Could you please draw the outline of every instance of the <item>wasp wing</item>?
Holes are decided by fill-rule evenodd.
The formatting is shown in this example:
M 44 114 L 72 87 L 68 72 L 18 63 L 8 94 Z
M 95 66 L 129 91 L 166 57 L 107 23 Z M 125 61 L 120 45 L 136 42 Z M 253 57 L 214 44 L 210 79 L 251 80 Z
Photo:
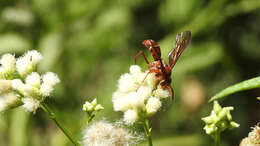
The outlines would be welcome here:
M 168 56 L 169 60 L 169 65 L 171 69 L 173 68 L 181 54 L 187 46 L 188 45 L 191 38 L 191 32 L 189 31 L 186 31 L 182 32 L 176 35 L 176 40 L 175 45 L 173 49 L 169 54 Z

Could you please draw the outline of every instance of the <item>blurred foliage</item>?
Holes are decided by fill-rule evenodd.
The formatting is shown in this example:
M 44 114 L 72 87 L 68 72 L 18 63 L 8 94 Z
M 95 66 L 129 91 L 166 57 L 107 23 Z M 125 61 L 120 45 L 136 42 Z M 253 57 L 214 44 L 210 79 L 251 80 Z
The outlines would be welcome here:
M 181 86 L 183 82 L 188 85 L 190 76 L 205 87 L 200 89 L 209 97 L 227 86 L 259 75 L 260 53 L 260 0 L 166 0 L 162 1 L 150 0 L 113 0 L 109 1 L 97 0 L 0 0 L 0 53 L 10 52 L 20 54 L 29 49 L 37 49 L 44 54 L 45 59 L 39 67 L 39 71 L 54 71 L 60 76 L 62 82 L 57 89 L 54 96 L 47 101 L 60 119 L 80 140 L 86 118 L 81 109 L 85 100 L 90 100 L 98 97 L 99 102 L 104 105 L 105 109 L 95 120 L 101 119 L 104 115 L 108 120 L 114 121 L 121 117 L 120 113 L 113 112 L 111 97 L 116 88 L 116 82 L 120 75 L 128 70 L 130 64 L 134 64 L 134 56 L 140 50 L 142 40 L 152 38 L 161 45 L 163 56 L 166 60 L 167 53 L 172 49 L 177 33 L 184 30 L 192 30 L 192 40 L 173 70 L 173 85 L 175 92 L 175 99 L 173 103 L 165 106 L 165 110 L 158 114 L 152 119 L 153 133 L 155 144 L 191 146 L 198 145 L 210 145 L 210 140 L 203 132 L 200 118 L 208 114 L 210 110 L 210 105 L 206 105 L 205 97 L 196 95 L 196 99 L 205 105 L 191 112 L 184 101 L 192 97 L 182 96 L 181 90 L 185 92 L 185 87 Z M 34 116 L 22 112 L 18 109 L 1 114 L 0 123 L 0 145 L 7 146 L 46 146 L 66 146 L 72 145 L 40 109 Z M 237 98 L 228 98 L 223 104 L 235 106 L 234 117 L 242 126 L 237 130 L 223 134 L 222 142 L 228 145 L 238 145 L 241 139 L 247 135 L 249 127 L 255 125 L 260 119 L 259 103 L 253 97 L 259 96 L 260 90 L 257 89 L 233 95 Z M 189 86 L 189 95 L 195 96 L 197 89 Z M 137 61 L 145 70 L 147 66 L 143 61 Z M 151 55 L 145 50 L 148 57 L 151 61 Z

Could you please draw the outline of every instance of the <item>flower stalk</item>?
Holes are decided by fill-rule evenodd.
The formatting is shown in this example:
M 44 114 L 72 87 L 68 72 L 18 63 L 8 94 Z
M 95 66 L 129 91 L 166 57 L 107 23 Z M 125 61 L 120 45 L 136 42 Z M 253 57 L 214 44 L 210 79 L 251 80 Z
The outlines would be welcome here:
M 56 118 L 56 114 L 53 112 L 52 111 L 48 106 L 46 106 L 48 105 L 42 102 L 40 105 L 40 106 L 43 110 L 43 111 L 47 113 L 50 119 L 52 119 L 55 123 L 61 130 L 72 143 L 76 146 L 81 146 L 79 142 L 73 137 L 72 136 L 65 127 L 63 127 L 59 120 Z
M 146 137 L 147 137 L 149 146 L 153 146 L 152 141 L 151 133 L 151 129 L 149 125 L 149 119 L 146 118 L 143 123 L 144 131 L 145 129 Z

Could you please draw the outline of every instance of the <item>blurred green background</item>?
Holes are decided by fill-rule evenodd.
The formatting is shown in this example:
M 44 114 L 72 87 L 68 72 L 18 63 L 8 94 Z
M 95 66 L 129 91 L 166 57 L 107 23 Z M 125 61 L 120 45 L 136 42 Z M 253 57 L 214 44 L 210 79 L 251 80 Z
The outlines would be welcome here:
M 206 146 L 213 145 L 210 137 L 206 135 L 202 129 L 204 125 L 200 118 L 209 115 L 213 104 L 207 104 L 207 100 L 218 91 L 232 84 L 260 75 L 260 0 L 115 0 L 0 0 L 0 54 L 11 52 L 20 55 L 28 49 L 37 49 L 43 54 L 44 59 L 38 68 L 40 72 L 52 71 L 57 73 L 62 81 L 55 90 L 55 94 L 47 102 L 67 128 L 80 140 L 82 136 L 82 130 L 85 126 L 86 115 L 81 111 L 83 103 L 96 97 L 105 108 L 95 120 L 105 118 L 110 121 L 115 121 L 121 118 L 123 114 L 113 112 L 111 97 L 117 86 L 117 81 L 120 75 L 128 71 L 130 65 L 134 63 L 134 56 L 142 47 L 141 42 L 145 39 L 151 38 L 158 42 L 162 50 L 163 58 L 167 61 L 167 54 L 173 47 L 176 33 L 185 30 L 192 30 L 192 41 L 181 57 L 173 70 L 172 76 L 173 80 L 172 86 L 175 90 L 175 99 L 173 103 L 164 107 L 164 110 L 152 118 L 153 136 L 155 145 L 174 146 Z M 68 146 L 72 145 L 56 126 L 41 109 L 34 115 L 25 112 L 20 108 L 0 114 L 0 146 Z M 259 103 L 255 98 L 260 95 L 260 89 L 234 94 L 221 102 L 222 106 L 234 106 L 236 110 L 232 111 L 234 121 L 241 124 L 240 128 L 231 131 L 227 131 L 222 134 L 222 146 L 233 146 L 238 145 L 241 139 L 246 136 L 252 126 L 260 121 Z M 137 62 L 145 70 L 147 66 L 141 58 Z M 145 49 L 146 54 L 152 59 L 150 53 Z

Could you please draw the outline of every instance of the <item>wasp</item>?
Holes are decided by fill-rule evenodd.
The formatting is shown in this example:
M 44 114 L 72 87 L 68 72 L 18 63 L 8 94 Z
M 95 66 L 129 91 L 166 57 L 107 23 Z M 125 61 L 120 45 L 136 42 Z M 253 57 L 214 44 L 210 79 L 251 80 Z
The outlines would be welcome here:
M 150 39 L 145 40 L 141 43 L 147 48 L 148 48 L 151 53 L 154 60 L 153 62 L 149 62 L 145 55 L 143 51 L 140 51 L 136 54 L 135 59 L 135 65 L 137 61 L 137 60 L 140 55 L 142 55 L 145 61 L 148 65 L 149 72 L 148 72 L 146 76 L 151 73 L 155 73 L 155 79 L 156 77 L 155 83 L 155 87 L 157 87 L 159 83 L 160 84 L 163 90 L 168 90 L 170 94 L 170 100 L 172 101 L 174 97 L 174 92 L 172 87 L 171 86 L 171 72 L 181 54 L 188 45 L 191 38 L 191 32 L 189 31 L 185 31 L 176 35 L 176 40 L 175 44 L 173 48 L 168 55 L 169 62 L 167 63 L 164 62 L 161 57 L 161 51 L 160 47 L 154 40 Z

